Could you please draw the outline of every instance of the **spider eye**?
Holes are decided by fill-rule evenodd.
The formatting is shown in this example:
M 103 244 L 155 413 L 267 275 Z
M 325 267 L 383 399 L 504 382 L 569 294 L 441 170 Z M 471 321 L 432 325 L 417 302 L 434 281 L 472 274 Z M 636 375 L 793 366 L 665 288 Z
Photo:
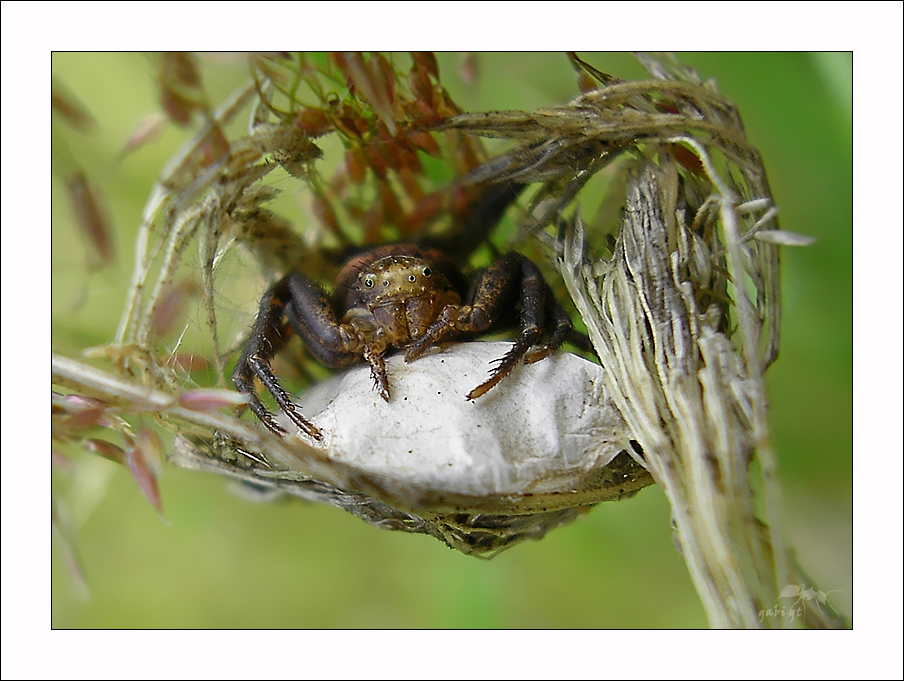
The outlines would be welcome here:
M 388 287 L 389 285 L 389 281 L 387 280 L 383 280 L 382 284 L 384 287 Z
M 416 280 L 416 279 L 415 275 L 411 274 L 410 274 L 408 278 L 409 281 L 411 282 L 415 282 Z
M 432 272 L 432 271 L 429 267 L 425 267 L 422 272 L 423 276 L 427 277 L 431 276 Z
M 375 285 L 373 279 L 369 279 L 369 278 L 364 280 L 364 284 L 366 288 L 371 288 Z

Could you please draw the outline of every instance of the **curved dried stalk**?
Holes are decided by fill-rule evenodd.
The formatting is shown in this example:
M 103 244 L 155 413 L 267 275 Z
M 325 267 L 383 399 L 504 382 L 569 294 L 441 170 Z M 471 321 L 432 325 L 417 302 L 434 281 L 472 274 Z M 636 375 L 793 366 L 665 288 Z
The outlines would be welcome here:
M 607 373 L 608 385 L 643 449 L 648 467 L 670 500 L 677 539 L 713 627 L 759 627 L 761 611 L 790 577 L 786 571 L 780 577 L 772 559 L 773 549 L 783 556 L 780 536 L 764 542 L 755 513 L 749 467 L 760 443 L 753 434 L 759 404 L 765 404 L 760 375 L 748 373 L 723 327 L 719 310 L 700 310 L 687 263 L 671 245 L 694 238 L 676 219 L 679 174 L 667 154 L 659 155 L 661 167 L 649 161 L 632 174 L 626 208 L 613 259 L 594 263 L 586 252 L 582 222 L 578 218 L 563 231 L 560 266 Z
M 645 158 L 630 176 L 627 202 L 613 258 L 596 261 L 587 251 L 583 224 L 579 217 L 562 229 L 560 268 L 606 370 L 607 386 L 644 451 L 647 465 L 670 501 L 677 541 L 713 627 L 783 626 L 787 623 L 773 606 L 782 588 L 802 581 L 790 562 L 781 536 L 776 469 L 766 421 L 766 400 L 758 356 L 750 350 L 756 339 L 742 321 L 742 349 L 736 348 L 726 330 L 722 309 L 699 307 L 701 287 L 709 283 L 696 276 L 686 250 L 675 246 L 696 240 L 694 234 L 680 218 L 678 170 L 666 151 L 660 151 L 657 163 Z M 735 266 L 742 246 L 736 225 L 740 218 L 737 205 L 725 196 L 719 198 L 718 220 L 730 253 L 728 275 L 731 282 L 746 275 Z M 768 526 L 757 518 L 753 461 L 759 461 Z M 844 626 L 842 619 L 808 611 L 808 626 Z

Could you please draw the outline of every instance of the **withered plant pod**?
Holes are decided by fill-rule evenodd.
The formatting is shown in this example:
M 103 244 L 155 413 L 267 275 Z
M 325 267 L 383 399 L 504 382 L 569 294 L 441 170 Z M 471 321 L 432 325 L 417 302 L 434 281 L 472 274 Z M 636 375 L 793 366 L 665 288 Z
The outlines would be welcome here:
M 520 366 L 506 380 L 505 389 L 470 402 L 463 396 L 505 350 L 508 343 L 459 343 L 407 365 L 396 355 L 387 362 L 394 389 L 394 400 L 385 403 L 374 389 L 368 368 L 356 367 L 302 395 L 299 402 L 325 436 L 321 443 L 295 433 L 284 440 L 288 458 L 280 450 L 267 456 L 269 467 L 253 466 L 228 472 L 268 493 L 277 490 L 337 506 L 380 527 L 432 535 L 466 554 L 489 558 L 525 539 L 540 539 L 548 530 L 570 521 L 599 502 L 629 497 L 653 481 L 648 472 L 632 457 L 628 430 L 604 392 L 601 367 L 574 355 L 562 352 L 542 362 Z M 180 437 L 172 461 L 185 467 L 226 471 L 222 458 L 235 459 L 234 453 L 205 452 L 201 443 Z M 314 456 L 334 470 L 330 479 L 312 476 L 307 459 Z M 296 449 L 311 447 L 307 457 L 300 457 Z M 287 418 L 283 423 L 290 432 L 296 430 Z

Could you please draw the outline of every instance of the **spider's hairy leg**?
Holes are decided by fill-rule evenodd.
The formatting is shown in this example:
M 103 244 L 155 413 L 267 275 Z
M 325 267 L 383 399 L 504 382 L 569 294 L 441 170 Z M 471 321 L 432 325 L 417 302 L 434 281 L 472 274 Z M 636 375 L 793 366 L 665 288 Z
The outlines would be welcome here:
M 558 350 L 565 340 L 570 340 L 583 349 L 585 348 L 583 341 L 589 342 L 583 334 L 575 332 L 570 318 L 551 293 L 547 294 L 545 314 L 552 331 L 543 345 L 528 352 L 524 359 L 525 364 L 530 364 L 542 360 Z
M 346 310 L 341 324 L 338 318 L 334 305 L 323 290 L 308 278 L 296 273 L 289 278 L 291 301 L 286 310 L 289 321 L 306 346 L 322 364 L 334 368 L 341 368 L 354 363 L 363 356 L 370 366 L 375 385 L 384 400 L 389 401 L 390 396 L 389 382 L 383 355 L 387 348 L 387 340 L 371 312 L 362 306 Z
M 384 401 L 389 402 L 391 397 L 387 372 L 385 363 L 382 352 L 368 343 L 364 348 L 363 355 L 365 359 L 371 367 L 371 374 L 374 382 L 374 386 L 379 392 Z
M 487 380 L 469 393 L 466 399 L 473 400 L 483 395 L 498 384 L 528 353 L 546 333 L 551 333 L 549 341 L 527 361 L 537 361 L 549 355 L 559 347 L 571 330 L 571 322 L 567 315 L 559 306 L 536 265 L 522 255 L 511 252 L 484 272 L 472 295 L 470 318 L 459 322 L 462 331 L 482 331 L 499 318 L 504 310 L 517 299 L 520 307 L 520 335 L 511 350 L 500 359 Z M 548 329 L 547 318 L 551 319 L 553 327 Z M 469 323 L 473 328 L 465 328 Z
M 295 273 L 286 277 L 291 300 L 285 310 L 290 323 L 305 345 L 318 361 L 330 368 L 343 368 L 355 362 L 361 355 L 366 323 L 362 321 L 349 324 L 340 324 L 332 302 L 323 289 L 306 276 Z
M 318 428 L 310 422 L 299 412 L 296 404 L 292 401 L 292 397 L 284 390 L 273 373 L 268 362 L 263 361 L 259 356 L 253 356 L 250 362 L 255 373 L 274 398 L 282 410 L 298 427 L 309 435 L 319 440 L 322 439 L 322 434 Z M 252 399 L 257 402 L 266 417 L 254 409 L 254 402 L 252 402 L 252 409 L 266 426 L 278 434 L 284 434 L 285 430 L 275 422 L 274 417 L 263 405 L 255 395 Z
M 445 306 L 437 319 L 428 328 L 425 333 L 407 348 L 404 357 L 406 363 L 414 361 L 423 355 L 426 350 L 440 342 L 450 332 L 455 331 L 461 308 L 459 304 L 451 304 Z
M 276 416 L 266 408 L 256 393 L 253 379 L 258 378 L 274 398 L 279 406 L 298 427 L 311 436 L 320 439 L 322 435 L 318 429 L 300 414 L 290 395 L 281 387 L 270 366 L 272 359 L 288 341 L 290 328 L 283 319 L 290 296 L 288 277 L 282 279 L 266 292 L 262 299 L 258 315 L 253 327 L 249 343 L 235 367 L 232 379 L 238 391 L 248 396 L 250 409 L 266 427 L 275 433 L 282 435 L 287 431 L 276 421 Z
M 481 333 L 510 314 L 517 299 L 516 293 L 521 280 L 520 269 L 520 260 L 524 259 L 520 254 L 512 252 L 507 254 L 491 266 L 475 274 L 468 298 L 470 304 L 460 306 L 457 296 L 451 304 L 444 305 L 438 317 L 419 338 L 406 349 L 405 361 L 410 362 L 422 356 L 427 349 L 436 344 L 449 335 L 471 335 Z

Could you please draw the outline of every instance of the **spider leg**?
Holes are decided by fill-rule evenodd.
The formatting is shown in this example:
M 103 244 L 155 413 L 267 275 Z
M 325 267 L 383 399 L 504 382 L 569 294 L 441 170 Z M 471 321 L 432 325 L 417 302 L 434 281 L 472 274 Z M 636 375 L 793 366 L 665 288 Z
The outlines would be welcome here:
M 452 332 L 457 335 L 481 333 L 505 317 L 513 309 L 515 292 L 521 279 L 520 270 L 521 254 L 509 253 L 491 266 L 476 274 L 475 279 L 468 296 L 469 304 L 464 306 L 456 304 L 446 305 L 435 322 L 429 327 L 425 333 L 407 348 L 404 361 L 411 362 L 418 358 L 430 347 L 436 344 Z
M 542 360 L 556 351 L 565 340 L 569 338 L 573 331 L 572 322 L 567 314 L 556 301 L 552 295 L 547 295 L 547 302 L 546 315 L 554 325 L 548 340 L 538 349 L 529 351 L 525 356 L 524 361 L 526 365 Z
M 515 182 L 498 182 L 483 185 L 479 192 L 475 191 L 471 204 L 461 217 L 460 229 L 455 229 L 450 236 L 437 238 L 425 237 L 418 239 L 418 243 L 443 252 L 459 265 L 463 265 L 480 244 L 485 242 L 489 234 L 499 223 L 503 215 L 528 185 Z
M 277 423 L 274 416 L 262 403 L 254 391 L 254 386 L 253 379 L 249 379 L 246 375 L 242 375 L 234 373 L 232 379 L 238 391 L 244 394 L 248 397 L 249 401 L 248 405 L 252 411 L 265 426 L 273 432 L 279 435 L 285 434 L 285 429 Z M 248 371 L 254 372 L 250 358 L 245 365 Z
M 558 305 L 538 268 L 529 260 L 517 253 L 509 253 L 494 265 L 486 270 L 474 291 L 469 319 L 471 328 L 462 330 L 479 332 L 488 327 L 501 316 L 505 308 L 511 308 L 515 292 L 520 308 L 520 335 L 511 350 L 500 359 L 487 380 L 478 386 L 467 395 L 467 399 L 472 400 L 484 395 L 510 373 L 519 362 L 526 358 L 527 363 L 542 359 L 556 350 L 568 335 L 572 328 L 570 319 Z M 528 356 L 528 352 L 537 344 L 548 330 L 547 317 L 551 319 L 553 325 L 548 342 L 539 350 Z
M 293 328 L 310 352 L 324 365 L 333 368 L 342 368 L 354 363 L 360 355 L 361 343 L 360 334 L 348 325 L 340 324 L 332 303 L 324 290 L 307 277 L 296 273 L 289 275 L 286 279 L 291 299 L 284 310 Z
M 460 306 L 453 304 L 444 307 L 438 319 L 432 323 L 425 333 L 406 349 L 404 358 L 406 363 L 416 360 L 429 348 L 435 345 L 451 332 L 456 331 L 456 324 L 459 318 Z
M 498 384 L 503 378 L 509 374 L 525 355 L 532 345 L 532 343 L 518 339 L 510 351 L 506 353 L 503 357 L 496 361 L 497 365 L 490 373 L 490 378 L 469 392 L 466 397 L 469 400 L 474 400 L 483 395 Z
M 592 343 L 587 335 L 573 328 L 567 335 L 565 340 L 573 345 L 582 351 L 589 352 L 595 350 Z
M 257 318 L 252 329 L 251 337 L 247 347 L 237 363 L 231 378 L 238 391 L 248 396 L 250 409 L 266 427 L 275 433 L 282 435 L 287 431 L 276 421 L 275 415 L 268 410 L 257 395 L 254 384 L 254 377 L 258 378 L 271 394 L 284 412 L 299 428 L 313 437 L 321 439 L 320 431 L 300 414 L 288 393 L 281 386 L 270 368 L 270 362 L 286 343 L 289 338 L 290 327 L 282 321 L 284 313 L 291 296 L 287 277 L 279 281 L 263 296 Z
M 375 389 L 377 389 L 384 401 L 389 402 L 391 397 L 387 372 L 383 354 L 371 344 L 364 345 L 363 356 L 370 366 Z
M 383 355 L 386 349 L 386 343 L 371 314 L 354 314 L 345 316 L 347 323 L 340 323 L 329 299 L 320 287 L 306 277 L 296 274 L 289 279 L 289 286 L 292 296 L 292 302 L 286 310 L 290 322 L 309 350 L 324 364 L 333 368 L 341 368 L 352 364 L 363 356 L 370 366 L 375 386 L 384 400 L 389 401 L 390 395 L 389 382 Z
M 274 398 L 282 410 L 292 421 L 298 427 L 309 435 L 319 440 L 322 439 L 322 433 L 298 411 L 297 405 L 293 402 L 291 397 L 282 387 L 273 373 L 269 363 L 258 356 L 253 356 L 250 360 L 250 364 L 254 372 Z M 252 410 L 268 428 L 279 434 L 284 434 L 285 430 L 275 422 L 275 418 L 264 406 L 255 394 L 251 403 Z M 256 401 L 261 411 L 255 409 L 254 401 Z

